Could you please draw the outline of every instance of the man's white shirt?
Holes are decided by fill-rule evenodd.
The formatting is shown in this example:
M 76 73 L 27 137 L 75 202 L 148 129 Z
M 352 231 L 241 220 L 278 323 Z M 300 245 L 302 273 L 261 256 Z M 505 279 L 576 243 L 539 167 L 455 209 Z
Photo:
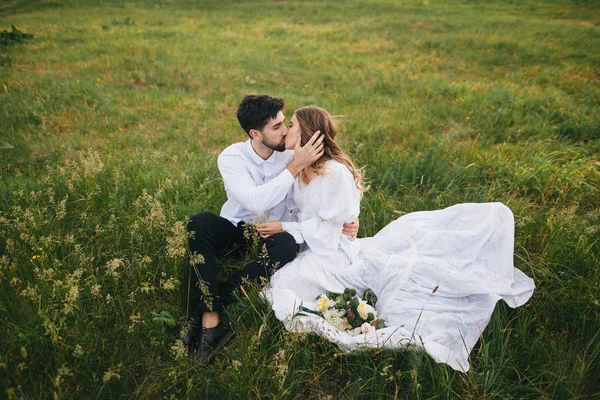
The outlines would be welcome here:
M 220 215 L 230 221 L 235 225 L 240 221 L 247 221 L 253 223 L 268 220 L 285 220 L 287 212 L 285 199 L 288 192 L 294 183 L 295 179 L 286 167 L 293 157 L 293 151 L 274 152 L 266 161 L 256 154 L 251 145 L 251 139 L 244 142 L 236 143 L 226 148 L 218 157 L 218 167 L 223 179 L 228 199 L 222 207 Z

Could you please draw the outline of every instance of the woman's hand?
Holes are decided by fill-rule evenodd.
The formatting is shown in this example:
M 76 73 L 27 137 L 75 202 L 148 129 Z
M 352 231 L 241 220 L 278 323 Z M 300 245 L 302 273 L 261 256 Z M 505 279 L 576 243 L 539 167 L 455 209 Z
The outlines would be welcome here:
M 348 237 L 348 239 L 352 241 L 355 240 L 359 229 L 359 219 L 357 218 L 356 220 L 351 223 L 344 223 L 342 231 L 342 234 Z
M 282 225 L 282 221 L 270 221 L 264 224 L 260 224 L 254 225 L 261 236 L 261 237 L 265 239 L 278 233 L 283 232 Z

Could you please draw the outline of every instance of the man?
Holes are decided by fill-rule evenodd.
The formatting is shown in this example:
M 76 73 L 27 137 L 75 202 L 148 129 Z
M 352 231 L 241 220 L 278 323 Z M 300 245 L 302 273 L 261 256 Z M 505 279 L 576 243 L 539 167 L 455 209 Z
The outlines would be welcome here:
M 228 147 L 218 156 L 218 167 L 223 179 L 228 199 L 221 209 L 220 216 L 207 212 L 195 215 L 190 218 L 187 229 L 192 235 L 188 241 L 192 256 L 190 312 L 190 326 L 183 340 L 188 349 L 196 346 L 198 362 L 207 363 L 234 333 L 220 322 L 219 312 L 232 300 L 232 293 L 246 280 L 258 280 L 262 277 L 267 277 L 270 271 L 293 260 L 299 250 L 294 238 L 288 232 L 281 232 L 264 240 L 265 257 L 251 262 L 238 271 L 225 283 L 218 283 L 216 256 L 249 248 L 253 245 L 248 233 L 252 229 L 251 225 L 268 220 L 286 220 L 285 198 L 300 171 L 315 162 L 323 153 L 322 136 L 317 134 L 302 148 L 298 142 L 294 151 L 285 151 L 285 138 L 287 131 L 283 111 L 284 100 L 264 95 L 249 95 L 244 98 L 238 108 L 237 114 L 238 122 L 251 139 Z M 344 233 L 353 237 L 358 229 L 358 223 L 346 225 Z

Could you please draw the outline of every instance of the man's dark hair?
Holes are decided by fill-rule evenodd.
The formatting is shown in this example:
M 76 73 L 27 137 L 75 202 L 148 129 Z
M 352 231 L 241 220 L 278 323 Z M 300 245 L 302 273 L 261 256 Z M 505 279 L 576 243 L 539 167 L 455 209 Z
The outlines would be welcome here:
M 266 95 L 246 95 L 240 104 L 237 111 L 237 117 L 240 124 L 246 133 L 250 136 L 249 131 L 253 129 L 261 131 L 266 125 L 270 119 L 275 117 L 284 107 L 284 100 L 280 98 L 276 98 Z

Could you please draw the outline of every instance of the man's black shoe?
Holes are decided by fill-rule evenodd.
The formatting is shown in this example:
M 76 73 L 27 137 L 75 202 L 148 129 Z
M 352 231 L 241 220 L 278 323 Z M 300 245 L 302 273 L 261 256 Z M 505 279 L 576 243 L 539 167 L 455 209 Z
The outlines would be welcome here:
M 232 330 L 221 323 L 213 328 L 202 328 L 202 332 L 199 338 L 196 357 L 198 362 L 202 364 L 208 363 L 217 353 L 231 338 L 235 334 Z
M 181 332 L 183 345 L 191 352 L 194 348 L 196 343 L 200 332 L 201 332 L 201 318 L 197 317 L 191 317 L 189 321 L 189 325 L 183 328 Z

